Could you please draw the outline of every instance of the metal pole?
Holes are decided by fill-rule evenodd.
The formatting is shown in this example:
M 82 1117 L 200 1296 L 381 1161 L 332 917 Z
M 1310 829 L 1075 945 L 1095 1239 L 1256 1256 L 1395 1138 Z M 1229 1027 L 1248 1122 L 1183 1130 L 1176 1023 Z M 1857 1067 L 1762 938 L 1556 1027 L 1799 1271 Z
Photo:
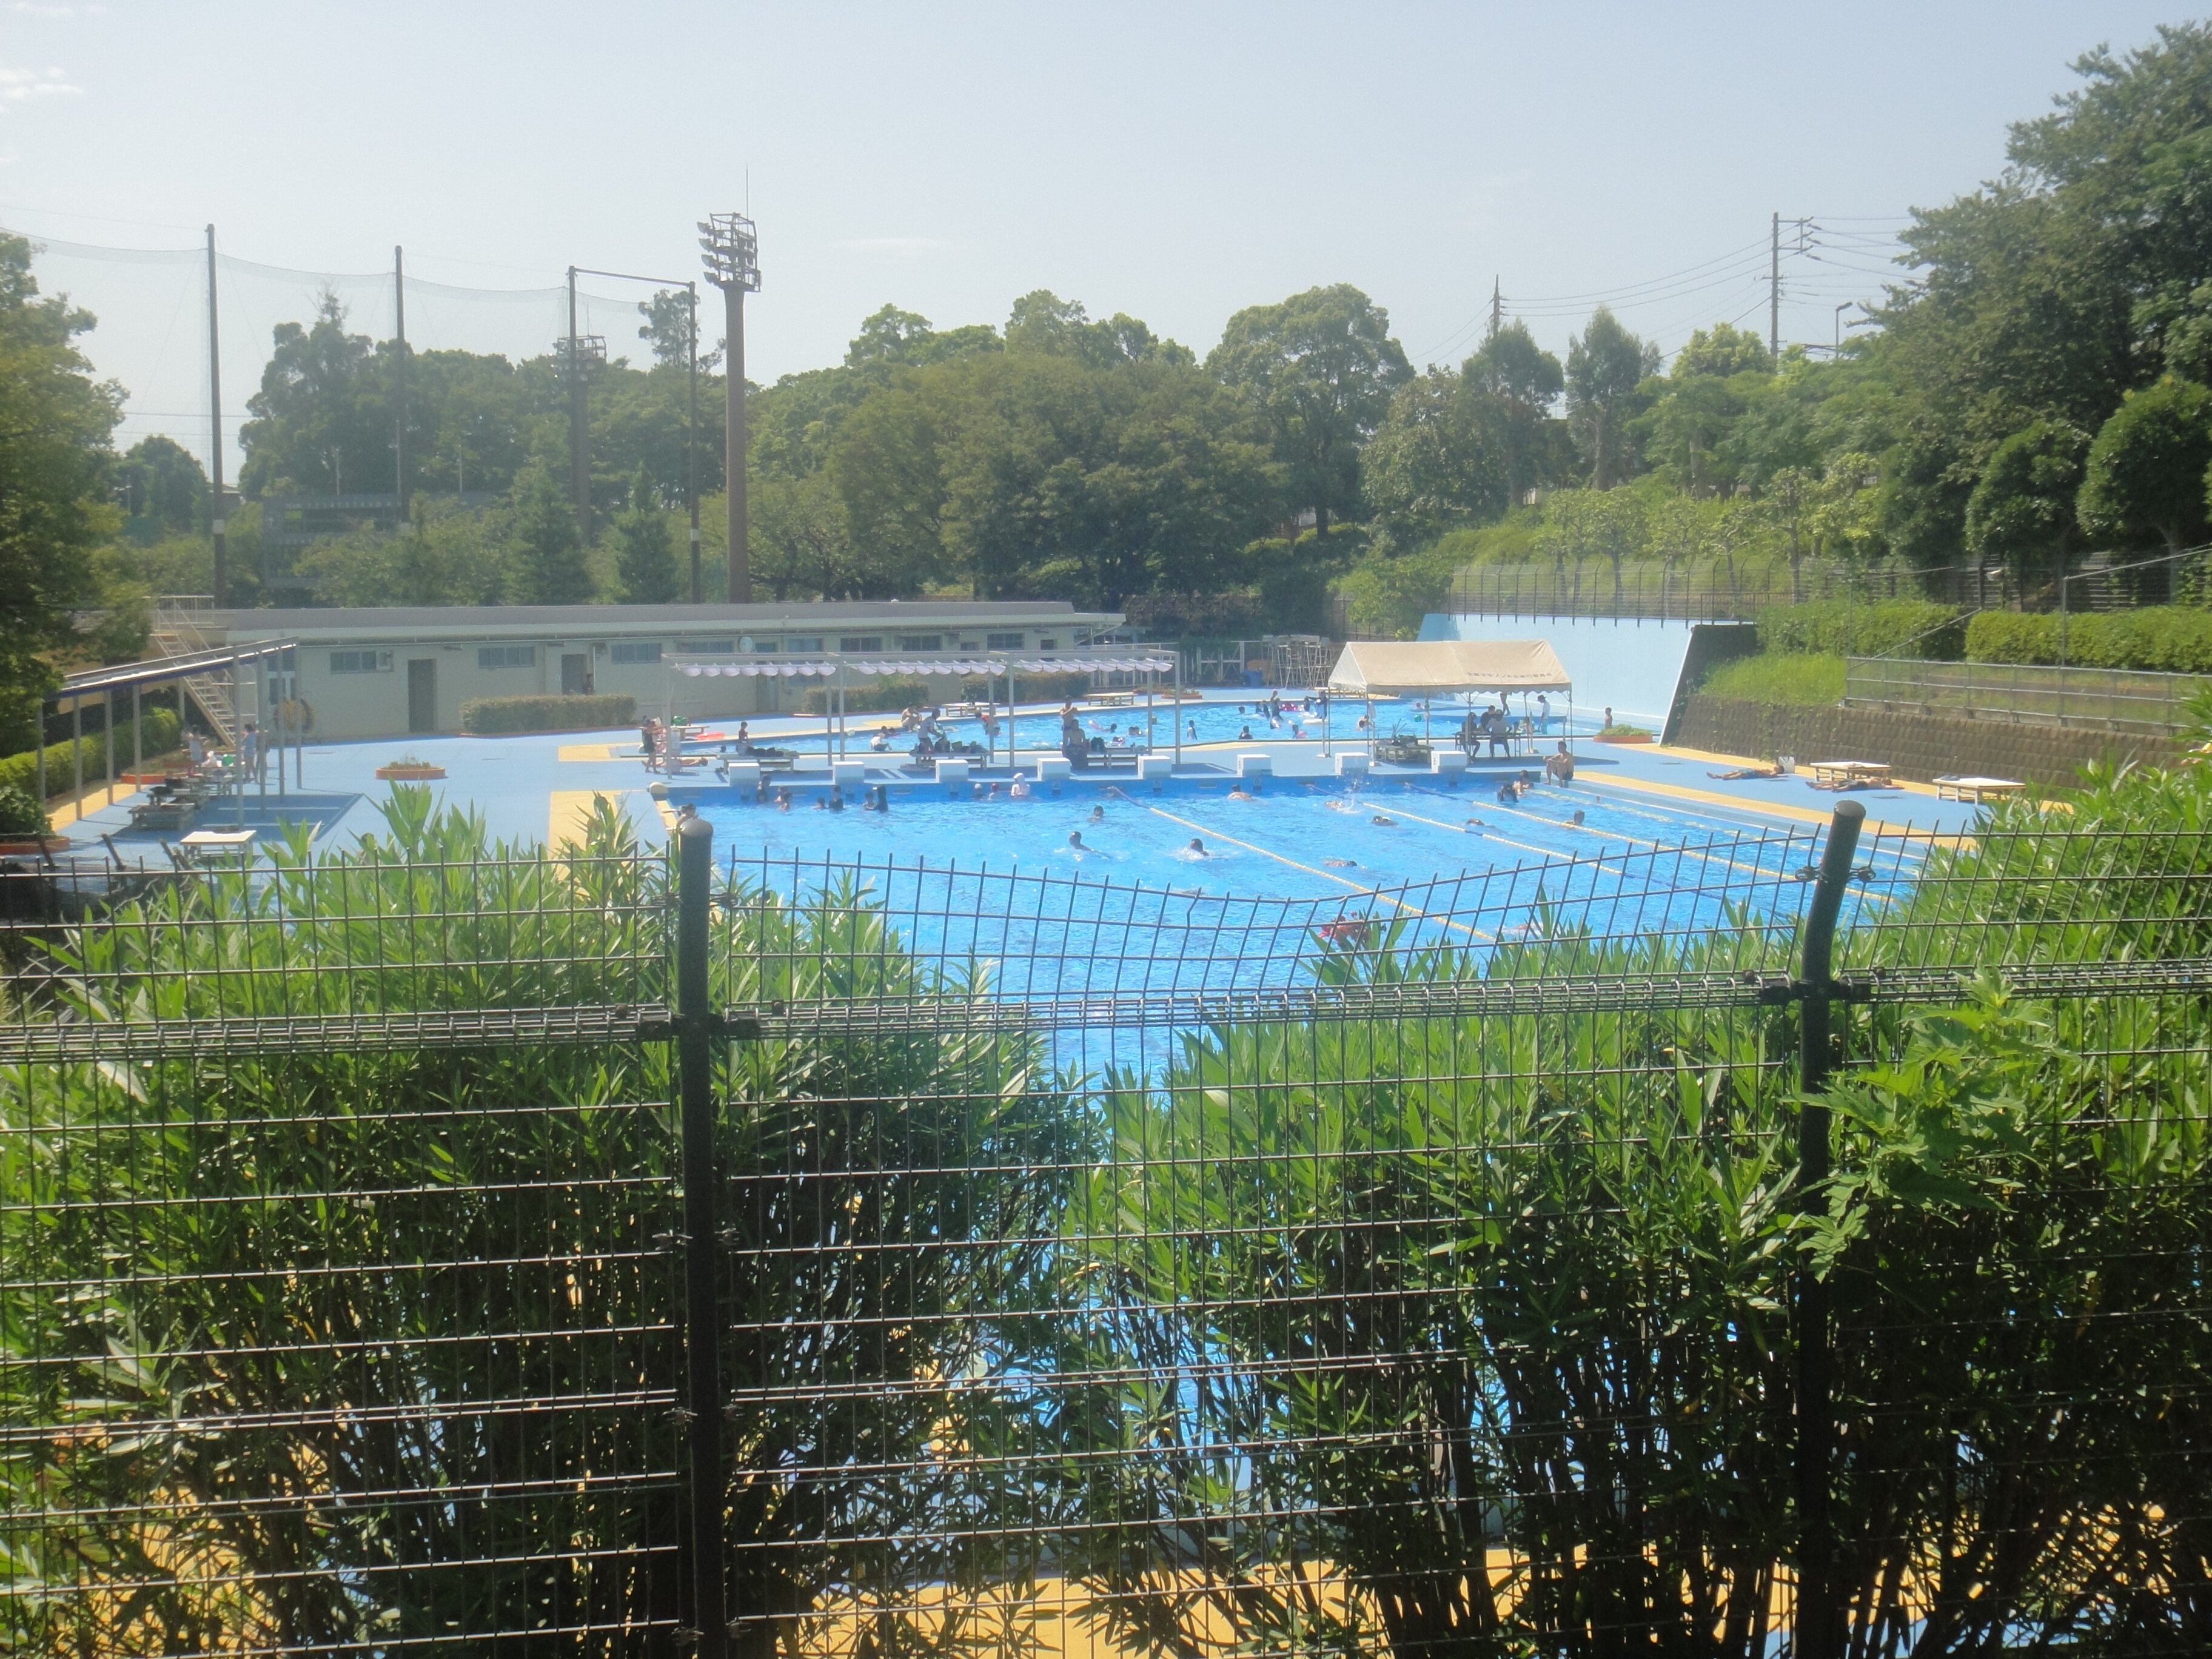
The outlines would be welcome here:
M 81 699 L 72 698 L 72 744 L 74 771 L 72 805 L 81 816 L 84 789 Z
M 717 1172 L 713 1071 L 718 1020 L 710 1000 L 709 922 L 714 863 L 711 824 L 692 817 L 678 829 L 678 896 L 676 1020 L 682 1135 L 685 1271 L 685 1403 L 690 1471 L 688 1501 L 693 1574 L 693 1617 L 700 1659 L 720 1659 L 726 1653 L 719 1354 Z
M 1796 1481 L 1800 1525 L 1796 1653 L 1799 1659 L 1833 1659 L 1842 1650 L 1831 1504 L 1832 1469 L 1836 1434 L 1832 1412 L 1833 1340 L 1827 1285 L 1802 1260 L 1796 1274 Z M 1834 935 L 1864 817 L 1862 804 L 1846 799 L 1835 806 L 1803 936 L 1800 982 L 1800 1084 L 1798 1204 L 1802 1213 L 1814 1213 L 1824 1206 L 1831 1161 L 1829 1109 L 1817 1098 L 1830 1071 L 1830 1015 Z
M 115 702 L 113 689 L 110 688 L 103 691 L 103 719 L 106 743 L 106 764 L 105 772 L 106 786 L 104 805 L 112 805 L 114 800 L 116 781 L 114 719 Z
M 702 603 L 702 580 L 697 455 L 698 401 L 697 398 L 698 332 L 696 281 L 686 283 L 690 325 L 688 362 L 688 415 L 686 451 L 690 581 L 690 602 L 696 605 Z
M 214 605 L 220 610 L 227 605 L 227 531 L 224 495 L 215 228 L 211 222 L 206 228 L 207 303 L 210 435 L 210 473 L 211 488 L 212 580 Z
M 734 281 L 724 288 L 727 335 L 725 365 L 726 381 L 726 481 L 727 501 L 727 603 L 750 604 L 744 388 L 744 286 Z
M 242 729 L 237 723 L 241 720 L 242 701 L 239 673 L 239 656 L 234 650 L 229 664 L 231 717 L 234 722 L 233 744 L 233 763 L 242 762 Z M 237 827 L 244 827 L 244 780 L 240 766 L 235 763 L 230 769 L 234 799 L 234 816 Z
M 568 267 L 568 348 L 572 491 L 580 545 L 588 547 L 591 541 L 587 422 L 578 323 L 577 267 Z
M 398 397 L 395 434 L 395 490 L 400 526 L 408 525 L 410 499 L 407 464 L 408 409 L 407 345 L 404 320 L 404 271 L 402 248 L 394 245 L 395 362 Z
M 141 688 L 134 684 L 131 688 L 131 714 L 133 731 L 133 773 L 142 772 L 143 769 L 143 695 Z
M 1174 738 L 1174 765 L 1179 768 L 1182 762 L 1182 736 L 1184 728 L 1183 702 L 1180 695 L 1182 688 L 1181 675 L 1182 652 L 1179 642 L 1174 656 L 1174 687 L 1175 692 L 1173 716 Z

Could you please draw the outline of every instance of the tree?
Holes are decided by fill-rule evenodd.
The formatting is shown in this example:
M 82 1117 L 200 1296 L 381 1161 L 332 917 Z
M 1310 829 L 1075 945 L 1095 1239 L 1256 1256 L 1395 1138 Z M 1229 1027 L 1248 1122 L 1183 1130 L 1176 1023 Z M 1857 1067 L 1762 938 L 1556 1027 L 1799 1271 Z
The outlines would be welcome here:
M 1490 332 L 1483 344 L 1462 367 L 1470 387 L 1489 407 L 1488 424 L 1494 429 L 1498 446 L 1508 505 L 1520 502 L 1527 489 L 1550 480 L 1544 463 L 1553 424 L 1550 412 L 1564 389 L 1564 374 L 1557 357 L 1538 347 L 1522 321 L 1517 319 Z
M 155 435 L 140 441 L 113 466 L 112 477 L 119 499 L 135 536 L 143 526 L 149 536 L 188 534 L 204 528 L 210 493 L 210 482 L 198 459 L 167 436 Z
M 1678 382 L 1702 376 L 1725 380 L 1747 372 L 1769 373 L 1775 367 L 1765 346 L 1756 333 L 1722 321 L 1707 329 L 1697 330 L 1677 354 L 1670 376 Z
M 1195 360 L 1189 349 L 1171 341 L 1158 340 L 1145 323 L 1120 313 L 1108 321 L 1092 322 L 1083 303 L 1061 301 L 1049 290 L 1038 289 L 1016 300 L 1004 332 L 1006 350 L 1070 356 L 1101 370 L 1127 362 L 1157 360 L 1189 364 Z
M 2203 539 L 2207 522 L 2206 471 L 2212 460 L 2212 391 L 2190 381 L 2170 376 L 2142 392 L 2130 394 L 2101 427 L 2089 447 L 2077 501 L 2078 520 L 2086 535 L 2134 551 L 2158 544 L 2172 553 Z
M 636 307 L 646 321 L 637 331 L 640 338 L 648 343 L 657 365 L 689 371 L 694 319 L 691 293 L 670 289 L 659 290 Z M 700 351 L 697 366 L 703 374 L 720 365 L 723 353 L 718 349 Z
M 1313 507 L 1317 530 L 1325 537 L 1331 514 L 1346 514 L 1357 506 L 1358 449 L 1387 415 L 1392 392 L 1413 376 L 1401 347 L 1389 333 L 1388 313 L 1349 283 L 1312 289 L 1273 305 L 1250 307 L 1233 314 L 1206 365 L 1221 380 L 1252 393 L 1273 429 L 1275 454 L 1288 470 L 1291 500 Z
M 845 362 L 848 368 L 884 374 L 896 367 L 919 367 L 976 353 L 999 351 L 1003 346 L 997 331 L 987 325 L 972 325 L 939 333 L 926 317 L 886 304 L 863 321 L 860 333 L 850 343 Z
M 540 464 L 532 463 L 517 480 L 514 491 L 515 603 L 560 605 L 586 603 L 594 597 L 568 494 L 559 481 Z
M 1565 376 L 1570 425 L 1589 469 L 1590 487 L 1602 491 L 1632 471 L 1634 458 L 1629 448 L 1626 424 L 1640 410 L 1638 390 L 1643 381 L 1657 372 L 1661 362 L 1657 346 L 1644 342 L 1620 325 L 1607 307 L 1601 306 L 1580 337 L 1571 339 Z
M 1502 429 L 1509 416 L 1497 400 L 1474 390 L 1464 374 L 1433 369 L 1398 390 L 1389 413 L 1360 457 L 1363 487 L 1368 502 L 1395 534 L 1406 539 L 1427 539 L 1457 526 L 1476 524 L 1499 516 L 1508 504 L 1507 448 Z
M 830 475 L 823 471 L 794 477 L 768 474 L 755 484 L 749 521 L 753 580 L 779 601 L 806 598 L 842 599 L 872 597 L 881 573 L 861 570 L 848 527 L 846 508 Z
M 667 513 L 656 498 L 653 481 L 642 465 L 633 476 L 628 507 L 616 520 L 617 569 L 623 602 L 633 604 L 668 604 L 679 598 L 679 579 Z
M 104 487 L 111 434 L 120 414 L 121 389 L 94 382 L 74 339 L 94 325 L 94 318 L 61 296 L 42 297 L 31 271 L 31 245 L 21 237 L 0 234 L 0 726 L 15 744 L 33 741 L 38 695 L 55 684 L 52 658 L 82 650 L 88 637 L 79 618 L 99 599 L 91 553 L 118 521 Z
M 2060 571 L 2077 539 L 2077 501 L 2090 441 L 2087 434 L 2064 422 L 2045 420 L 2032 422 L 2000 444 L 1985 464 L 1968 502 L 1966 521 L 1966 547 L 1978 561 L 2001 560 L 2022 576 L 2033 565 L 2048 562 Z
M 272 331 L 273 349 L 258 390 L 246 402 L 252 416 L 240 429 L 246 459 L 240 471 L 240 489 L 250 496 L 288 489 L 334 495 L 392 489 L 394 430 L 383 394 L 385 359 L 368 336 L 346 332 L 347 310 L 333 291 L 325 290 L 313 324 L 279 323 Z

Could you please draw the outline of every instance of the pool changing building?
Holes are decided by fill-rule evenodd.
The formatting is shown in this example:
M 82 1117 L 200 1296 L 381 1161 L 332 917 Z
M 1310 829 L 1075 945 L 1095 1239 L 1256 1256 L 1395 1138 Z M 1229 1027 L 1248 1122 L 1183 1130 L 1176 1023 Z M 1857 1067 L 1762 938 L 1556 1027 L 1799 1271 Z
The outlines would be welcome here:
M 678 715 L 709 720 L 796 710 L 813 680 L 766 674 L 700 677 L 672 676 L 666 665 L 678 656 L 775 659 L 785 657 L 960 658 L 1014 653 L 1040 659 L 1087 653 L 1122 626 L 1120 613 L 1079 611 L 1063 601 L 987 602 L 918 600 L 778 605 L 507 606 L 204 611 L 165 614 L 162 625 L 188 648 L 214 650 L 290 639 L 298 642 L 290 663 L 271 668 L 264 684 L 251 664 L 241 667 L 238 714 L 249 720 L 279 698 L 296 696 L 308 705 L 313 738 L 328 741 L 459 732 L 461 704 L 475 698 L 569 693 L 634 694 L 641 715 L 669 709 Z

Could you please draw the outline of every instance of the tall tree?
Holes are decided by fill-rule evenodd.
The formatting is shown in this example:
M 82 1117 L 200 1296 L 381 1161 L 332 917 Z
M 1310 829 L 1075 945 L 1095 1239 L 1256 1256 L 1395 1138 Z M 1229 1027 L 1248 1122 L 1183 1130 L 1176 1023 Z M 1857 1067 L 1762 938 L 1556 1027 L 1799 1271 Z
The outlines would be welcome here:
M 42 297 L 31 271 L 31 246 L 21 237 L 0 234 L 0 728 L 15 744 L 28 742 L 36 729 L 37 696 L 54 684 L 53 657 L 84 648 L 82 612 L 97 599 L 92 551 L 115 525 L 116 514 L 103 486 L 112 432 L 119 416 L 120 388 L 94 382 L 75 337 L 93 327 L 94 318 L 60 296 Z
M 114 465 L 113 477 L 118 500 L 131 521 L 133 534 L 188 534 L 204 528 L 210 495 L 210 482 L 198 459 L 169 437 L 154 434 L 137 442 Z
M 1565 378 L 1570 424 L 1589 470 L 1590 487 L 1602 491 L 1629 473 L 1634 465 L 1626 425 L 1642 409 L 1638 387 L 1659 369 L 1662 357 L 1656 345 L 1644 341 L 1621 325 L 1607 307 L 1599 307 L 1581 336 L 1571 339 Z
M 1413 376 L 1402 348 L 1389 334 L 1388 313 L 1354 286 L 1340 284 L 1310 290 L 1279 303 L 1247 308 L 1232 315 L 1206 366 L 1224 382 L 1249 390 L 1272 424 L 1276 454 L 1288 470 L 1292 501 L 1313 507 L 1319 532 L 1326 536 L 1331 514 L 1347 514 L 1358 504 L 1358 451 L 1386 416 L 1393 392 Z
M 1518 319 L 1491 331 L 1481 346 L 1462 366 L 1470 386 L 1493 407 L 1509 504 L 1520 501 L 1527 490 L 1549 480 L 1543 461 L 1551 447 L 1552 411 L 1564 390 L 1564 374 L 1557 357 L 1538 347 L 1523 322 Z
M 518 477 L 514 489 L 514 564 L 518 603 L 542 605 L 581 604 L 594 597 L 571 501 L 561 482 L 542 465 L 533 463 Z
M 633 477 L 627 508 L 616 520 L 617 570 L 623 602 L 633 604 L 667 604 L 678 599 L 680 590 L 673 541 L 666 511 L 658 499 L 651 477 L 641 465 Z
M 1508 453 L 1502 429 L 1509 418 L 1500 401 L 1475 390 L 1463 374 L 1434 368 L 1399 390 L 1385 418 L 1361 456 L 1361 469 L 1365 498 L 1399 541 L 1416 541 L 1499 516 L 1508 503 Z
M 670 289 L 656 291 L 648 300 L 639 302 L 637 309 L 646 320 L 637 330 L 638 337 L 647 343 L 658 366 L 688 369 L 694 317 L 690 293 Z M 702 343 L 698 365 L 702 373 L 716 368 L 722 361 L 722 350 L 705 349 Z
M 273 349 L 258 391 L 246 402 L 251 416 L 240 434 L 246 456 L 239 475 L 241 492 L 256 496 L 288 488 L 318 495 L 388 491 L 393 487 L 393 428 L 383 394 L 384 368 L 377 346 L 366 336 L 346 331 L 347 310 L 334 292 L 324 292 L 313 323 L 280 322 L 273 331 Z
M 2060 568 L 2078 539 L 2076 505 L 2090 438 L 2067 422 L 2046 420 L 2033 422 L 1999 444 L 1984 466 L 1968 501 L 1966 521 L 1966 547 L 1978 561 L 2002 560 L 2021 578 L 2039 564 Z

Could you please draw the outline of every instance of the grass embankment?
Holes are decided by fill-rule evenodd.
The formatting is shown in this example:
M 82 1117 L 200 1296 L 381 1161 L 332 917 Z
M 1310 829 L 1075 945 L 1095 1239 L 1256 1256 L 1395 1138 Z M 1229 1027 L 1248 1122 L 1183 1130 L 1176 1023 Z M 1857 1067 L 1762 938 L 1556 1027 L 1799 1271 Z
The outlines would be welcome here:
M 1704 694 L 1716 697 L 1780 705 L 1823 706 L 1840 702 L 1845 692 L 1845 658 L 1831 653 L 1778 653 L 1740 659 L 1717 666 L 1699 688 Z

